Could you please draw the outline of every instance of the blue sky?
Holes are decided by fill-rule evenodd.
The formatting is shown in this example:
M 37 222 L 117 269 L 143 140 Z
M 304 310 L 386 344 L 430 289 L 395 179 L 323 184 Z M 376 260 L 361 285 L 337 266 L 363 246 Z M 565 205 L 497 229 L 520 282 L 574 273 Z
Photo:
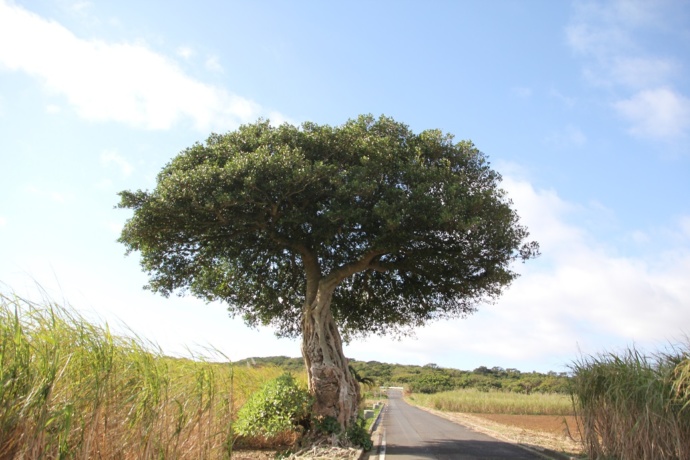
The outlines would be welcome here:
M 582 353 L 616 350 L 632 344 L 651 350 L 684 339 L 690 328 L 690 1 L 581 1 L 362 1 L 340 2 L 295 1 L 117 2 L 68 0 L 0 1 L 0 279 L 4 291 L 36 298 L 38 284 L 52 297 L 124 332 L 125 326 L 174 355 L 211 345 L 232 358 L 278 355 L 299 356 L 299 342 L 275 338 L 270 329 L 249 329 L 238 319 L 229 319 L 222 304 L 207 305 L 193 298 L 161 298 L 141 289 L 146 282 L 135 255 L 127 256 L 116 240 L 129 211 L 114 209 L 120 189 L 154 188 L 156 173 L 177 153 L 214 132 L 223 132 L 262 117 L 276 122 L 340 124 L 361 113 L 386 114 L 418 131 L 434 127 L 472 141 L 487 154 L 532 236 L 541 243 L 542 257 L 516 268 L 522 275 L 499 300 L 466 319 L 430 324 L 401 341 L 375 337 L 348 344 L 345 354 L 356 359 L 474 369 L 481 365 L 545 371 L 563 370 Z

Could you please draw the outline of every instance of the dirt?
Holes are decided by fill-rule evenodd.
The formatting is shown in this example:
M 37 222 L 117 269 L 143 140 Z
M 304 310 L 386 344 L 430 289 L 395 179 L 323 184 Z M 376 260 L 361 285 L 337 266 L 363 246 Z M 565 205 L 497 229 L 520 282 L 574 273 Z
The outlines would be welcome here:
M 577 427 L 576 417 L 572 416 L 531 415 L 486 414 L 475 414 L 477 417 L 501 424 L 521 428 L 523 429 L 550 433 L 556 436 L 569 436 L 576 440 L 580 439 Z

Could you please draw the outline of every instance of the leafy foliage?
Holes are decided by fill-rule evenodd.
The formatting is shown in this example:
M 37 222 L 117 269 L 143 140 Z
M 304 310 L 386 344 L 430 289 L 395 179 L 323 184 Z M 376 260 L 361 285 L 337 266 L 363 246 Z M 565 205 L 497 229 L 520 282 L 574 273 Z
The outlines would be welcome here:
M 571 389 L 571 379 L 567 373 L 546 372 L 522 372 L 518 369 L 481 366 L 471 371 L 445 368 L 429 364 L 424 366 L 384 363 L 376 361 L 361 361 L 350 359 L 349 366 L 358 374 L 359 378 L 374 381 L 375 385 L 390 386 L 404 385 L 414 393 L 433 393 L 455 389 L 476 389 L 482 391 L 497 390 L 521 394 L 542 393 L 550 393 L 569 394 Z M 259 366 L 274 366 L 297 372 L 304 372 L 304 365 L 302 359 L 282 357 L 272 357 L 250 358 Z
M 340 434 L 342 427 L 339 423 L 335 417 L 329 416 L 319 417 L 313 420 L 313 425 L 317 432 L 328 434 Z
M 209 301 L 226 301 L 232 314 L 241 314 L 249 324 L 273 325 L 284 336 L 299 336 L 308 280 L 341 273 L 330 307 L 344 337 L 373 333 L 401 333 L 434 319 L 461 316 L 473 312 L 478 303 L 494 299 L 517 276 L 508 266 L 516 259 L 525 260 L 538 254 L 537 243 L 525 243 L 528 234 L 499 184 L 501 175 L 491 169 L 484 155 L 469 141 L 454 142 L 452 136 L 433 129 L 414 134 L 407 126 L 385 117 L 361 116 L 338 127 L 305 123 L 300 127 L 285 124 L 275 128 L 263 120 L 224 134 L 212 134 L 204 144 L 197 144 L 181 152 L 159 173 L 154 191 L 122 191 L 119 207 L 132 209 L 134 214 L 124 227 L 120 240 L 131 251 L 140 251 L 142 268 L 149 274 L 149 288 L 164 295 L 189 293 Z
M 305 389 L 299 387 L 291 374 L 286 373 L 268 382 L 258 391 L 252 395 L 238 413 L 238 418 L 234 428 L 237 434 L 245 436 L 255 436 L 259 435 L 269 437 L 275 436 L 286 431 L 295 430 L 299 425 L 309 419 L 309 410 L 311 403 L 311 397 Z
M 364 428 L 362 424 L 363 420 L 361 420 L 360 423 L 354 423 L 350 425 L 347 429 L 346 433 L 346 437 L 353 445 L 361 447 L 366 451 L 370 450 L 373 445 L 369 432 Z

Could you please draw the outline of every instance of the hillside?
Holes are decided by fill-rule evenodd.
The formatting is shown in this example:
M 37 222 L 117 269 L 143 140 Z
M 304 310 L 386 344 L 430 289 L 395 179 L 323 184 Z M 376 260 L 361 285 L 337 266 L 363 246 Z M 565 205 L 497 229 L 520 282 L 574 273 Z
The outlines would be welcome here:
M 496 367 L 489 368 L 481 366 L 471 371 L 440 367 L 432 363 L 423 366 L 383 363 L 376 361 L 360 361 L 351 359 L 350 364 L 360 377 L 367 377 L 374 380 L 378 386 L 404 386 L 415 393 L 432 393 L 461 388 L 473 388 L 486 391 L 493 390 L 500 390 L 527 394 L 535 392 L 540 393 L 567 393 L 570 379 L 567 373 L 554 373 L 522 372 L 516 369 Z M 302 358 L 292 358 L 283 356 L 257 357 L 240 360 L 233 364 L 254 367 L 273 365 L 291 373 L 300 373 L 304 371 L 304 364 Z

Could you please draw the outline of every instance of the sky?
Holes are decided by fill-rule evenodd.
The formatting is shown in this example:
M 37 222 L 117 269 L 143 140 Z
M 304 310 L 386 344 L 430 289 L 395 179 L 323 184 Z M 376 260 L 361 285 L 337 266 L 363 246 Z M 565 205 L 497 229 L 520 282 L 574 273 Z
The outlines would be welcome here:
M 277 339 L 270 328 L 248 328 L 240 318 L 230 318 L 224 305 L 186 297 L 163 298 L 141 288 L 147 281 L 136 254 L 127 255 L 117 238 L 131 211 L 116 209 L 119 190 L 154 189 L 156 175 L 176 154 L 213 133 L 223 133 L 263 117 L 275 124 L 311 122 L 338 125 L 360 114 L 387 115 L 415 130 L 437 129 L 474 142 L 503 177 L 502 184 L 543 255 L 514 268 L 520 275 L 498 301 L 463 319 L 430 323 L 407 338 L 371 337 L 346 344 L 345 355 L 357 360 L 473 369 L 480 366 L 514 368 L 524 371 L 567 371 L 574 361 L 592 354 L 619 351 L 631 346 L 651 351 L 687 341 L 690 333 L 690 1 L 554 1 L 549 0 L 415 1 L 174 1 L 0 0 L 0 291 L 38 300 L 46 296 L 122 333 L 136 333 L 168 354 L 185 356 L 211 347 L 233 360 L 255 356 L 300 356 L 299 340 Z

